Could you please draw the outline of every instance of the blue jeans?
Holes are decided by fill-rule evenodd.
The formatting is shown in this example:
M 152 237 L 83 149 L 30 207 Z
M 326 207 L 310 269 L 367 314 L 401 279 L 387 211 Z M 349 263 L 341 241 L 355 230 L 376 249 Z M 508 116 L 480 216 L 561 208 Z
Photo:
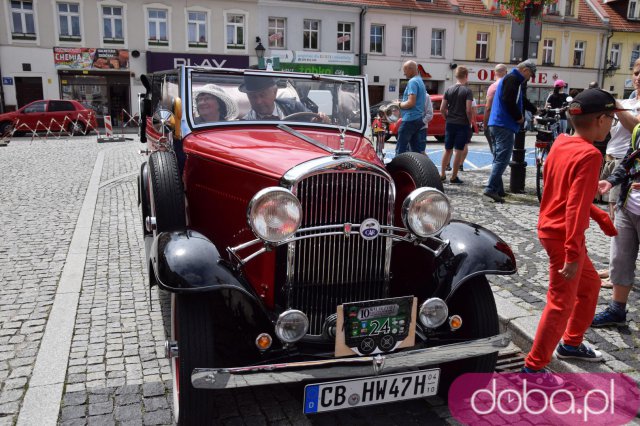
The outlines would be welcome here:
M 419 120 L 406 121 L 402 121 L 399 127 L 396 148 L 396 155 L 409 151 L 415 151 L 419 146 L 419 140 L 420 130 L 424 124 L 422 120 L 418 119 Z
M 515 132 L 505 128 L 496 126 L 489 126 L 493 140 L 494 148 L 494 156 L 491 173 L 486 187 L 484 191 L 502 195 L 504 191 L 502 176 L 510 162 L 515 140 Z
M 418 141 L 416 146 L 411 146 L 411 150 L 414 152 L 423 153 L 425 153 L 426 147 L 427 132 L 427 128 L 422 128 L 419 132 L 418 137 Z

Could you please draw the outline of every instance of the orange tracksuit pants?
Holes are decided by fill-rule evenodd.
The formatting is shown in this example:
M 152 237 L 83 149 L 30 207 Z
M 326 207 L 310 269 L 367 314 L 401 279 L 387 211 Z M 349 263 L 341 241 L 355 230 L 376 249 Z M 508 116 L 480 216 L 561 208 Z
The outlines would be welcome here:
M 529 368 L 537 370 L 544 368 L 550 361 L 556 347 L 562 337 L 563 343 L 572 346 L 578 346 L 583 340 L 584 334 L 592 322 L 597 304 L 601 281 L 592 263 L 587 254 L 586 246 L 582 246 L 577 273 L 573 279 L 567 280 L 558 273 L 564 266 L 565 256 L 564 240 L 540 239 L 540 241 L 550 258 L 549 273 L 550 279 L 546 305 L 543 311 L 536 333 L 532 348 L 525 361 L 525 365 Z

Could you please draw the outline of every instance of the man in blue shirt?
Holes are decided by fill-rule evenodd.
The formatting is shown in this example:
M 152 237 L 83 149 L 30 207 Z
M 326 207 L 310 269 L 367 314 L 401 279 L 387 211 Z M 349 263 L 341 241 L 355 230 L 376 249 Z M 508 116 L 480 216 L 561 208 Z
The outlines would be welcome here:
M 491 174 L 484 190 L 483 194 L 497 202 L 504 202 L 504 189 L 502 179 L 502 175 L 509 164 L 515 140 L 515 135 L 525 121 L 523 107 L 535 114 L 536 108 L 527 99 L 523 89 L 524 84 L 536 74 L 536 64 L 529 59 L 517 65 L 517 66 L 499 82 L 493 101 L 488 124 L 494 143 L 494 157 Z
M 402 100 L 398 105 L 402 113 L 402 122 L 399 126 L 396 149 L 396 155 L 409 151 L 419 152 L 421 146 L 419 138 L 423 124 L 423 119 L 426 96 L 426 90 L 423 82 L 419 75 L 416 61 L 408 61 L 403 64 L 403 73 L 409 80 L 405 89 Z

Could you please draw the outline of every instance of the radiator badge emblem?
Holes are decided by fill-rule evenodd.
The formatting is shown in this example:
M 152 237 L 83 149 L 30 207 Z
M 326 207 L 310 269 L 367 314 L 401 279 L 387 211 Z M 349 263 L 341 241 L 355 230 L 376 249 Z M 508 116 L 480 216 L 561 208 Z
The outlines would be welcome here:
M 380 230 L 380 225 L 378 221 L 372 218 L 364 220 L 360 227 L 360 234 L 364 240 L 372 240 L 378 237 Z

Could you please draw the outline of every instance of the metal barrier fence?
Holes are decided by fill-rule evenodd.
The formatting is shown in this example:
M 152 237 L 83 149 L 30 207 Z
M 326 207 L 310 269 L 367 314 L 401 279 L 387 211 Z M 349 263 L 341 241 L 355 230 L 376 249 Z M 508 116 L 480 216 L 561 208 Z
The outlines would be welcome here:
M 33 127 L 18 118 L 13 121 L 9 126 L 5 126 L 0 134 L 0 146 L 7 144 L 16 133 L 31 135 L 31 140 L 38 139 L 60 138 L 78 135 L 85 136 L 94 131 L 99 138 L 103 137 L 103 133 L 109 138 L 113 138 L 111 122 L 111 116 L 105 116 L 105 124 L 109 122 L 109 127 L 105 126 L 106 127 L 104 133 L 99 127 L 92 124 L 93 114 L 89 114 L 89 118 L 84 118 L 78 115 L 75 120 L 69 115 L 65 115 L 61 122 L 52 117 L 48 122 L 38 120 Z M 123 109 L 120 113 L 119 127 L 115 128 L 120 130 L 120 134 L 124 134 L 124 128 L 138 128 L 140 120 L 138 113 L 130 114 L 127 110 Z

